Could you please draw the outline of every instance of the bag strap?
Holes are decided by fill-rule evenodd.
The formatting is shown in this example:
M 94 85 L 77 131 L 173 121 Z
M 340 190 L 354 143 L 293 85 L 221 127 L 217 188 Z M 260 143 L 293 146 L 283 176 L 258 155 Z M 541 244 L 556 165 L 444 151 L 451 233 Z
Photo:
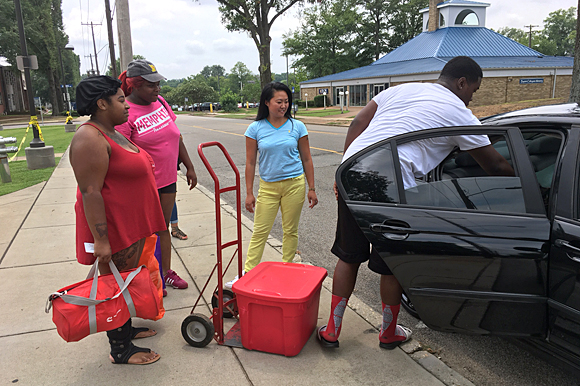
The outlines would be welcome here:
M 67 294 L 66 291 L 62 292 L 56 292 L 50 295 L 45 306 L 45 312 L 48 313 L 52 305 L 52 301 L 56 298 L 60 297 L 64 301 L 69 304 L 88 307 L 88 314 L 90 329 L 90 334 L 97 333 L 96 314 L 96 305 L 118 298 L 122 294 L 132 317 L 136 317 L 136 311 L 134 303 L 128 290 L 128 288 L 133 279 L 138 275 L 144 266 L 139 267 L 130 273 L 124 282 L 117 268 L 111 260 L 109 266 L 120 289 L 113 297 L 101 300 L 96 299 L 98 280 L 98 258 L 89 272 L 88 278 L 93 277 L 90 294 L 88 298 L 80 296 Z

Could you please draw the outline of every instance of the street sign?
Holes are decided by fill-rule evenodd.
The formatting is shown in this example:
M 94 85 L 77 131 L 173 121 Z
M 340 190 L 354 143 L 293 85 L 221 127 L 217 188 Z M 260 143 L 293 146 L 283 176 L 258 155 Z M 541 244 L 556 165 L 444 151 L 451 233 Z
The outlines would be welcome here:
M 293 85 L 292 89 L 292 93 L 295 93 L 295 88 Z
M 185 102 L 188 102 L 188 97 L 185 97 Z
M 72 88 L 73 86 L 70 84 L 66 84 L 68 85 L 61 85 L 61 89 L 62 88 L 66 87 L 64 86 Z
M 521 84 L 540 84 L 544 83 L 544 79 L 542 78 L 523 78 L 519 80 L 520 85 Z
M 35 55 L 30 55 L 26 57 L 22 56 L 17 56 L 16 58 L 17 66 L 18 70 L 22 71 L 26 68 L 33 69 L 31 70 L 36 70 L 38 69 L 38 65 L 37 56 Z

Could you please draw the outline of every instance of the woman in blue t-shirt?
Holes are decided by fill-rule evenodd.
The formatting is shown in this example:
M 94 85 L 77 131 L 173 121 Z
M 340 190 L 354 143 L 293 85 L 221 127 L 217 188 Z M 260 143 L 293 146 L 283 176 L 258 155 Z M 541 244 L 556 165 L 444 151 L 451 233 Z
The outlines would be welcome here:
M 292 93 L 286 85 L 278 82 L 274 82 L 265 86 L 261 94 L 257 117 L 245 132 L 246 140 L 246 163 L 245 174 L 247 195 L 245 202 L 246 209 L 251 213 L 255 211 L 253 232 L 246 258 L 244 273 L 252 269 L 260 262 L 266 242 L 279 208 L 281 212 L 283 229 L 283 262 L 292 262 L 297 249 L 298 239 L 298 226 L 301 212 L 305 198 L 305 176 L 309 187 L 308 194 L 309 207 L 313 208 L 318 202 L 314 181 L 314 171 L 308 139 L 308 133 L 304 124 L 291 118 Z M 253 187 L 258 151 L 260 182 L 257 200 L 253 193 Z M 238 278 L 226 284 L 229 289 Z

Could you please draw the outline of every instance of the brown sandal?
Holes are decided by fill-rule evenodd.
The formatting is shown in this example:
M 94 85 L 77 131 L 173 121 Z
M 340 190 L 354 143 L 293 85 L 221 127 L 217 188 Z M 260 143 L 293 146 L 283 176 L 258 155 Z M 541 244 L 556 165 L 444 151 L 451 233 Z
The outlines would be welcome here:
M 182 230 L 177 227 L 176 228 L 172 228 L 171 234 L 172 236 L 181 240 L 187 240 L 188 238 L 188 237 Z

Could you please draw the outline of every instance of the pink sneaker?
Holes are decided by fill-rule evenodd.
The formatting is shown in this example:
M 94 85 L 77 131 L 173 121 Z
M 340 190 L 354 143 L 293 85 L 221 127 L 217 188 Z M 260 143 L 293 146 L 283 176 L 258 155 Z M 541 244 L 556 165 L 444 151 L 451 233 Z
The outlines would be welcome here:
M 166 285 L 170 285 L 174 288 L 179 289 L 184 289 L 188 288 L 188 283 L 177 275 L 175 271 L 171 270 L 168 270 L 165 276 L 165 281 Z

